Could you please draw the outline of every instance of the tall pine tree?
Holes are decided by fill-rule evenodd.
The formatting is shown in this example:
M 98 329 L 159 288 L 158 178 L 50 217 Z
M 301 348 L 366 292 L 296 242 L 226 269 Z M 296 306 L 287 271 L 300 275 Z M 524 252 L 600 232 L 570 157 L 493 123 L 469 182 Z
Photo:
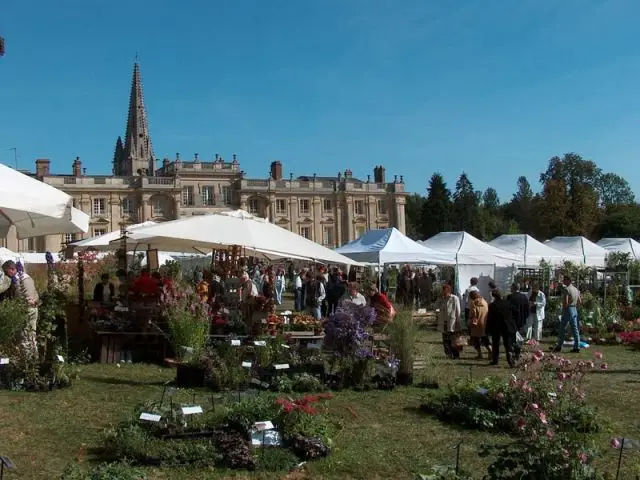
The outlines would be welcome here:
M 431 176 L 427 190 L 427 197 L 422 209 L 421 233 L 424 239 L 429 238 L 438 233 L 451 230 L 451 211 L 452 207 L 451 200 L 451 193 L 442 175 L 436 172 Z
M 479 199 L 467 174 L 463 172 L 458 179 L 456 183 L 456 188 L 453 197 L 453 215 L 452 222 L 454 231 L 464 231 L 473 235 L 481 235 L 480 228 L 482 221 L 479 214 Z

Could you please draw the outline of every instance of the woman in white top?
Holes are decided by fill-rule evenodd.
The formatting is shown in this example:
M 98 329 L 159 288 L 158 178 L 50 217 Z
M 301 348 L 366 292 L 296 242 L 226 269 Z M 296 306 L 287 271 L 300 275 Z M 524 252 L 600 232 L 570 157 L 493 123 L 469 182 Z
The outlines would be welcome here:
M 542 329 L 545 316 L 546 298 L 543 292 L 539 289 L 539 285 L 534 283 L 531 287 L 531 292 L 529 298 L 530 312 L 526 326 L 526 340 L 533 339 L 540 341 L 542 337 Z
M 437 329 L 442 334 L 442 338 L 445 355 L 450 358 L 459 358 L 460 354 L 459 350 L 452 345 L 455 334 L 461 332 L 462 327 L 461 320 L 461 309 L 460 300 L 457 296 L 452 294 L 452 286 L 446 282 L 442 287 L 442 296 L 439 300 L 438 305 L 439 310 L 437 314 Z

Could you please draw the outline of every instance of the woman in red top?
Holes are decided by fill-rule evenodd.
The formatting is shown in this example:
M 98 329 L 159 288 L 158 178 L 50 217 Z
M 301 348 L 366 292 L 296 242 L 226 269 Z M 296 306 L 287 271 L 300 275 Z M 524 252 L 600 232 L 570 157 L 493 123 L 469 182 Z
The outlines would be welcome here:
M 377 323 L 390 323 L 395 315 L 395 310 L 393 306 L 386 296 L 386 295 L 378 291 L 377 287 L 375 285 L 371 285 L 368 292 L 370 300 L 370 305 L 376 310 L 377 316 Z

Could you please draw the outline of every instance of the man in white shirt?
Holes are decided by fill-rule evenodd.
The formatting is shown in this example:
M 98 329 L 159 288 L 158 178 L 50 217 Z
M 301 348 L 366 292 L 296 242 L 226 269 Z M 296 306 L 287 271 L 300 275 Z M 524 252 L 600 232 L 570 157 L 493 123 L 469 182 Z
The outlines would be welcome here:
M 301 268 L 295 276 L 294 283 L 294 293 L 295 303 L 294 309 L 299 312 L 303 310 L 303 278 L 304 272 Z
M 469 300 L 471 292 L 475 291 L 479 292 L 478 283 L 479 281 L 477 277 L 470 278 L 470 285 L 463 294 L 462 305 L 464 309 L 464 314 L 465 326 L 468 322 L 469 312 Z
M 366 306 L 367 302 L 365 297 L 358 291 L 358 283 L 352 282 L 348 284 L 348 288 L 345 294 L 341 299 L 339 303 L 350 303 L 354 305 L 361 306 Z

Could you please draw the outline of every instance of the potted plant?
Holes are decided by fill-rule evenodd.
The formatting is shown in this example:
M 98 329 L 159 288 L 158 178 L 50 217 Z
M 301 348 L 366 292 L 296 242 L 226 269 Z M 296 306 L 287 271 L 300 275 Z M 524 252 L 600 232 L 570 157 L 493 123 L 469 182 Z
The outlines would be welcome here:
M 395 357 L 400 362 L 398 367 L 397 380 L 397 385 L 409 385 L 413 383 L 413 364 L 415 356 L 415 346 L 417 334 L 417 326 L 413 319 L 412 310 L 400 310 L 393 321 L 388 327 L 390 338 L 390 350 Z
M 208 307 L 194 292 L 164 292 L 162 302 L 169 332 L 168 336 L 177 360 L 177 375 L 176 380 L 179 386 L 188 387 L 203 386 L 205 379 L 205 370 L 201 365 L 188 362 L 192 358 L 197 358 L 206 345 L 210 326 Z

